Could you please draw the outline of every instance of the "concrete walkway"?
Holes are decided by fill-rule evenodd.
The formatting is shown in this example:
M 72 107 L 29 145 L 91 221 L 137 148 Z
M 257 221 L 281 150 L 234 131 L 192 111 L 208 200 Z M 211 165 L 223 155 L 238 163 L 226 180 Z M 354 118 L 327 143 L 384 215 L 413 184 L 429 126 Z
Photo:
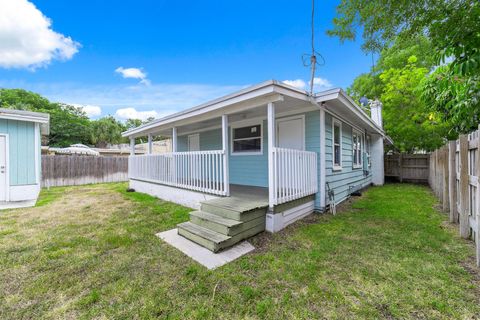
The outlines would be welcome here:
M 179 250 L 202 265 L 211 270 L 217 268 L 226 264 L 254 250 L 255 249 L 249 242 L 245 241 L 239 243 L 228 249 L 215 254 L 211 251 L 179 235 L 177 229 L 174 229 L 163 232 L 157 234 L 158 237 Z

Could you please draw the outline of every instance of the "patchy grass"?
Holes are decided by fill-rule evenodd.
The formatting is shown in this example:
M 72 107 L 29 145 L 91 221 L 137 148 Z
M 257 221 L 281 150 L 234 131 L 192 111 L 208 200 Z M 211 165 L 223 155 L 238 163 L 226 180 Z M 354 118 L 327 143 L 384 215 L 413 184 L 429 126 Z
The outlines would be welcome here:
M 480 313 L 479 275 L 473 265 L 473 252 L 471 244 L 458 238 L 455 231 L 445 222 L 445 217 L 434 209 L 435 200 L 427 188 L 408 185 L 390 185 L 371 189 L 360 198 L 345 206 L 337 216 L 321 215 L 312 216 L 275 235 L 262 234 L 252 239 L 258 250 L 214 271 L 209 271 L 158 239 L 155 233 L 169 229 L 188 218 L 189 209 L 142 194 L 125 192 L 126 184 L 106 184 L 43 190 L 38 207 L 0 212 L 0 319 L 25 318 L 226 318 L 362 318 L 461 319 L 477 317 Z

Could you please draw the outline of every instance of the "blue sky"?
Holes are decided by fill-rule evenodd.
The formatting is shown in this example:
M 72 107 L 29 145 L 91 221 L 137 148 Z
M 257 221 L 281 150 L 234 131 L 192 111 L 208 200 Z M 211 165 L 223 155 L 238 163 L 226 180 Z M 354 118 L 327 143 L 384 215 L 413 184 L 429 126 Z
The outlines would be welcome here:
M 0 41 L 0 86 L 25 88 L 42 94 L 54 101 L 91 106 L 86 109 L 93 118 L 110 114 L 122 118 L 152 115 L 159 116 L 192 106 L 249 85 L 269 79 L 309 81 L 309 69 L 303 66 L 301 56 L 309 51 L 311 1 L 158 1 L 137 0 L 133 1 L 76 1 L 32 0 L 33 6 L 25 0 L 17 0 L 21 7 L 0 11 L 0 15 L 9 15 L 11 25 L 1 26 L 0 37 L 11 41 Z M 372 59 L 360 50 L 360 41 L 341 44 L 338 39 L 326 36 L 325 32 L 330 26 L 338 1 L 316 1 L 316 48 L 325 58 L 327 64 L 318 68 L 317 77 L 324 80 L 318 90 L 330 87 L 347 87 L 358 74 L 369 71 Z M 50 39 L 50 46 L 42 44 L 23 45 L 43 37 Z M 14 26 L 21 21 L 33 21 L 27 26 Z M 17 43 L 23 36 L 26 40 L 21 45 Z M 38 57 L 34 62 L 27 61 L 32 57 Z M 46 24 L 39 17 L 40 13 L 45 18 Z M 16 55 L 8 55 L 10 49 Z M 40 34 L 32 39 L 37 30 Z

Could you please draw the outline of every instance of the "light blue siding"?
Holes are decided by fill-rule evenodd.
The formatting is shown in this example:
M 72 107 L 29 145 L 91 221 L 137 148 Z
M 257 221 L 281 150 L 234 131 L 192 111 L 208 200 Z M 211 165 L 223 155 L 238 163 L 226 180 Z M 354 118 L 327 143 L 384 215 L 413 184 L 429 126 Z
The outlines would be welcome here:
M 40 155 L 35 155 L 35 125 L 34 123 L 12 120 L 0 119 L 0 133 L 5 133 L 9 135 L 9 166 L 10 186 L 34 184 L 36 183 L 35 170 L 35 158 Z
M 317 156 L 317 169 L 318 189 L 320 192 L 320 184 L 324 182 L 320 176 L 320 120 L 320 111 L 313 111 L 305 114 L 305 145 L 306 151 L 316 152 Z M 315 210 L 321 210 L 320 203 L 320 194 L 318 191 L 315 197 Z
M 329 184 L 330 188 L 334 190 L 335 200 L 337 203 L 345 199 L 349 194 L 349 190 L 350 186 L 355 187 L 363 187 L 369 185 L 371 182 L 371 171 L 366 177 L 364 174 L 363 168 L 353 168 L 352 132 L 352 127 L 344 122 L 342 122 L 342 170 L 338 171 L 333 171 L 332 127 L 332 116 L 327 113 L 325 119 L 326 123 L 326 138 L 325 142 L 326 150 L 325 149 L 326 157 L 326 180 Z M 327 204 L 328 202 L 328 195 L 327 197 Z

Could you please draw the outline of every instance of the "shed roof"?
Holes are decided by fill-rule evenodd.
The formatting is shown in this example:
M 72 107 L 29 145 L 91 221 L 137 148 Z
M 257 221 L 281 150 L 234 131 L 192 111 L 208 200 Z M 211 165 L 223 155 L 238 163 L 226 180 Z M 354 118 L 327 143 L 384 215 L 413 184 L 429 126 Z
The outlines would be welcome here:
M 0 119 L 3 119 L 21 121 L 39 123 L 41 130 L 41 134 L 45 135 L 49 135 L 49 127 L 50 115 L 46 113 L 35 112 L 22 110 L 10 109 L 0 108 Z

